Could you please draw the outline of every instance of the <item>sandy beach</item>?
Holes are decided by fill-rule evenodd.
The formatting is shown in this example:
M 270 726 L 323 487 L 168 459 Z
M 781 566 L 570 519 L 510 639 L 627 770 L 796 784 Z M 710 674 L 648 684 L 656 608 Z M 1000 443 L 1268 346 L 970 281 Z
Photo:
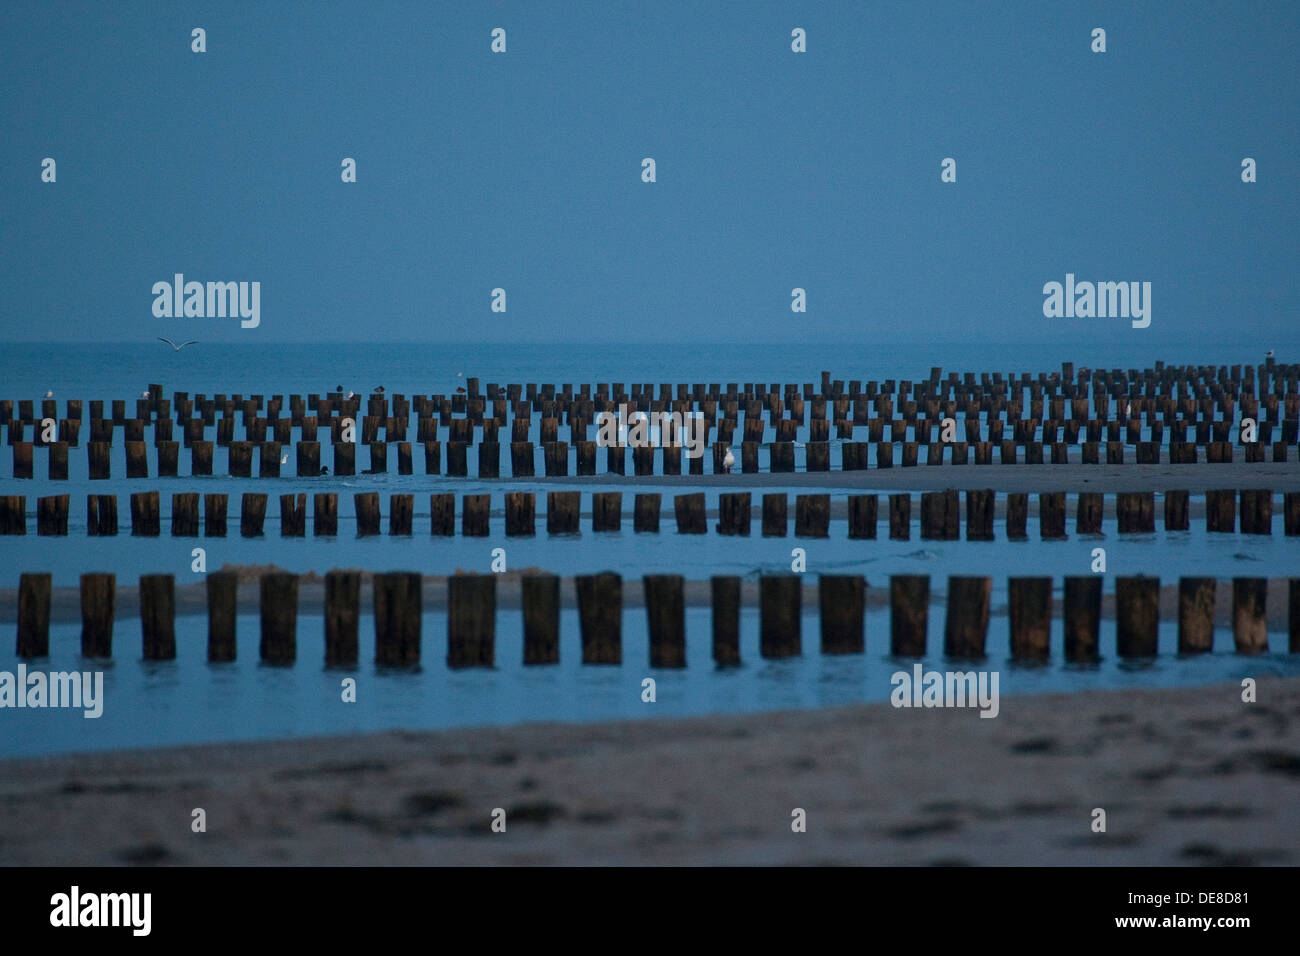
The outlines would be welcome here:
M 0 862 L 7 864 L 117 865 L 124 864 L 802 864 L 1293 865 L 1300 861 L 1300 748 L 1292 722 L 1300 721 L 1300 678 L 1259 679 L 1257 703 L 1242 703 L 1239 685 L 1004 697 L 998 718 L 982 720 L 973 709 L 896 709 L 885 703 L 824 710 L 582 725 L 542 724 L 431 733 L 395 733 L 0 761 Z M 206 810 L 207 833 L 191 833 L 191 810 Z M 1106 833 L 1091 832 L 1092 811 L 1100 806 L 1107 814 Z M 807 833 L 791 832 L 793 809 L 807 811 Z M 506 833 L 491 832 L 493 809 L 506 810 Z

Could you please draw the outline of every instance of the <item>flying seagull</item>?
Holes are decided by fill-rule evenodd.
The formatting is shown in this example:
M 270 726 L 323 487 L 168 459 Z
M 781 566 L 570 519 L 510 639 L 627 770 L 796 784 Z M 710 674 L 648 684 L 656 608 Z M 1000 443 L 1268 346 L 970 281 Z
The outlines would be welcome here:
M 188 341 L 178 345 L 171 340 L 165 337 L 158 337 L 159 340 L 171 345 L 174 351 L 179 351 L 188 345 L 197 344 L 197 340 Z

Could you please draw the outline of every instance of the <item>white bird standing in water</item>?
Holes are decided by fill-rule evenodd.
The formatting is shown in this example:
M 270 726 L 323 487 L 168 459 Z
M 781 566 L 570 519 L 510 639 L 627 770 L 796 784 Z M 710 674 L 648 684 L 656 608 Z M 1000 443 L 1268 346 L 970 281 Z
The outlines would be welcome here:
M 730 474 L 731 469 L 735 463 L 735 459 L 730 447 L 729 446 L 723 460 L 723 464 L 726 469 L 726 473 Z
M 284 452 L 280 461 L 280 465 L 286 465 L 288 462 L 288 453 Z

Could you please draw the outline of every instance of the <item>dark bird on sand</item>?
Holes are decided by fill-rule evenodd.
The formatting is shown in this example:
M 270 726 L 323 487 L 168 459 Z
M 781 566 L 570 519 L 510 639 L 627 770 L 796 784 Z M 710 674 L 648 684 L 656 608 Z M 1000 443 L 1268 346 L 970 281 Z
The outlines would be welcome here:
M 172 346 L 174 351 L 179 351 L 185 347 L 193 344 L 197 344 L 196 340 L 187 341 L 178 345 L 171 340 L 165 337 L 158 337 L 158 339 Z

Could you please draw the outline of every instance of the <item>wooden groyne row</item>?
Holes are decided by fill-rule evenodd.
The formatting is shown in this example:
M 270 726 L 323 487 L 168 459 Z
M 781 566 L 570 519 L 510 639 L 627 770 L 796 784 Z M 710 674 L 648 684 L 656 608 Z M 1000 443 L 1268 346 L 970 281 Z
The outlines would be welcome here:
M 944 382 L 937 367 L 927 381 L 843 382 L 823 373 L 821 387 L 773 384 L 685 385 L 659 385 L 602 385 L 494 385 L 481 395 L 474 377 L 466 394 L 405 397 L 375 393 L 365 399 L 334 394 L 290 395 L 287 410 L 281 396 L 162 396 L 162 385 L 153 385 L 128 419 L 125 401 L 114 401 L 108 418 L 101 401 L 90 401 L 87 456 L 90 478 L 107 478 L 109 451 L 119 427 L 125 439 L 128 477 L 148 476 L 146 427 L 151 428 L 158 476 L 176 475 L 180 447 L 191 448 L 193 474 L 211 474 L 213 449 L 207 429 L 215 428 L 215 446 L 230 447 L 229 474 L 250 477 L 255 456 L 262 476 L 279 476 L 281 456 L 292 446 L 299 475 L 319 475 L 321 431 L 335 444 L 335 472 L 350 475 L 357 466 L 354 444 L 370 445 L 369 471 L 387 471 L 387 444 L 397 444 L 398 473 L 411 473 L 413 445 L 422 447 L 426 473 L 443 473 L 441 430 L 446 430 L 446 474 L 464 474 L 465 448 L 480 446 L 480 477 L 499 477 L 502 445 L 510 445 L 515 476 L 531 475 L 535 464 L 529 436 L 537 413 L 548 474 L 566 474 L 569 446 L 574 447 L 576 474 L 594 474 L 596 451 L 590 434 L 601 413 L 700 413 L 705 444 L 714 448 L 715 471 L 729 448 L 739 448 L 742 471 L 757 472 L 757 448 L 772 444 L 772 471 L 794 470 L 793 444 L 800 429 L 808 426 L 808 471 L 829 470 L 832 426 L 847 470 L 867 468 L 873 445 L 877 467 L 892 467 L 897 444 L 902 465 L 994 461 L 1065 462 L 1071 446 L 1082 444 L 1083 463 L 1095 462 L 1124 463 L 1126 446 L 1135 449 L 1137 462 L 1159 462 L 1164 447 L 1171 463 L 1194 463 L 1203 447 L 1208 461 L 1232 460 L 1232 434 L 1247 418 L 1256 424 L 1253 441 L 1237 434 L 1246 461 L 1287 461 L 1287 448 L 1300 441 L 1300 403 L 1295 366 L 1260 365 L 1258 385 L 1252 368 L 1164 369 L 1078 373 L 1067 362 L 1061 373 L 1013 376 L 950 373 Z M 79 445 L 84 403 L 68 399 L 65 418 L 59 418 L 57 400 L 46 399 L 38 418 L 32 401 L 0 400 L 0 421 L 14 450 L 14 478 L 33 478 L 32 448 L 51 445 L 48 473 L 52 479 L 67 478 L 67 448 Z M 609 449 L 608 473 L 626 473 L 625 448 Z M 663 473 L 681 473 L 680 449 L 664 449 Z M 354 441 L 342 441 L 346 420 L 354 424 Z M 690 473 L 703 473 L 703 459 L 689 459 Z M 560 442 L 560 422 L 569 426 L 569 442 Z M 414 442 L 407 441 L 412 412 L 416 416 Z M 867 441 L 853 441 L 857 426 L 865 427 Z M 637 474 L 650 473 L 654 466 L 636 461 Z M 242 417 L 243 440 L 236 440 L 236 419 Z M 42 425 L 46 420 L 57 426 L 52 437 Z
M 1164 454 L 1156 442 L 1083 442 L 1072 458 L 1073 443 L 1004 440 L 1000 442 L 846 442 L 813 441 L 804 444 L 804 471 L 809 473 L 942 465 L 1081 464 L 1087 465 L 1232 463 L 1237 452 L 1229 441 L 1210 442 L 1202 453 L 1194 442 L 1174 442 Z M 691 457 L 682 446 L 599 445 L 596 441 L 544 442 L 541 474 L 551 477 L 610 475 L 694 475 L 713 474 L 760 472 L 760 449 L 767 448 L 769 473 L 796 473 L 796 445 L 792 439 L 770 443 L 714 441 L 702 455 Z M 507 456 L 498 440 L 476 442 L 436 441 L 394 443 L 397 475 L 414 475 L 417 459 L 423 474 L 470 478 L 469 449 L 474 446 L 478 479 L 537 477 L 537 445 L 527 441 L 510 442 Z M 293 448 L 293 477 L 317 477 L 331 471 L 336 476 L 390 473 L 389 442 L 333 442 L 332 465 L 322 466 L 320 441 L 299 441 Z M 254 478 L 271 478 L 289 477 L 289 450 L 279 442 L 229 442 L 224 473 L 233 478 Z M 152 457 L 144 441 L 125 442 L 126 479 L 180 477 L 180 443 L 172 441 L 157 442 Z M 1297 461 L 1292 444 L 1255 442 L 1240 445 L 1241 458 L 1248 463 Z M 90 442 L 85 452 L 89 480 L 109 480 L 112 476 L 112 445 L 106 442 Z M 59 441 L 48 444 L 44 475 L 53 482 L 70 479 L 69 443 Z M 35 479 L 37 470 L 34 442 L 13 444 L 11 478 Z M 190 444 L 190 476 L 214 475 L 215 445 L 207 440 Z M 358 462 L 358 447 L 365 448 L 363 463 Z M 503 459 L 508 458 L 509 474 L 503 470 Z M 604 471 L 597 470 L 603 451 Z M 730 452 L 734 464 L 725 464 Z
M 1212 533 L 1272 534 L 1274 494 L 1267 489 L 1209 490 L 1205 495 L 1205 528 Z M 756 509 L 763 536 L 785 536 L 790 526 L 789 494 L 737 492 L 718 494 L 714 530 L 721 535 L 750 536 Z M 179 537 L 225 537 L 229 531 L 227 494 L 176 493 L 171 498 L 170 534 Z M 920 535 L 922 539 L 959 540 L 962 536 L 959 492 L 953 489 L 919 494 Z M 1114 514 L 1120 535 L 1156 532 L 1156 497 L 1152 491 L 1114 494 Z M 829 537 L 831 516 L 831 494 L 795 495 L 794 532 L 797 537 Z M 547 492 L 544 531 L 552 536 L 581 533 L 581 491 Z M 538 531 L 537 495 L 532 492 L 507 492 L 503 497 L 505 535 L 532 536 Z M 965 539 L 993 540 L 995 491 L 965 490 Z M 881 510 L 878 494 L 847 495 L 848 538 L 875 539 Z M 673 495 L 673 514 L 677 533 L 704 534 L 710 530 L 705 492 Z M 159 491 L 130 494 L 130 529 L 134 536 L 160 536 L 163 525 Z M 1060 490 L 1036 495 L 1040 538 L 1067 538 L 1067 494 Z M 621 532 L 623 525 L 622 492 L 600 492 L 590 495 L 591 532 Z M 461 495 L 461 535 L 474 537 L 491 536 L 491 494 Z M 87 535 L 115 535 L 120 531 L 116 495 L 87 495 Z M 68 535 L 69 494 L 37 498 L 37 535 Z M 1073 510 L 1075 534 L 1102 534 L 1105 494 L 1079 493 Z M 664 496 L 658 493 L 636 493 L 631 525 L 636 533 L 659 533 Z M 306 536 L 306 493 L 279 495 L 281 537 Z M 407 537 L 415 533 L 415 494 L 389 495 L 387 534 Z M 353 494 L 357 536 L 384 534 L 378 492 Z M 263 536 L 269 495 L 244 492 L 239 515 L 240 536 Z M 456 532 L 456 495 L 434 492 L 430 497 L 430 535 L 453 536 Z M 914 496 L 905 492 L 887 495 L 889 538 L 909 540 Z M 312 527 L 314 537 L 338 534 L 338 493 L 314 493 Z M 1166 531 L 1190 531 L 1189 492 L 1168 490 L 1163 497 L 1163 526 Z M 1006 494 L 1005 529 L 1009 540 L 1028 538 L 1029 493 Z M 25 496 L 0 496 L 0 535 L 28 534 Z M 1300 491 L 1282 495 L 1284 535 L 1300 536 Z
M 452 667 L 495 666 L 496 575 L 457 575 L 448 579 L 446 661 Z M 391 572 L 372 575 L 376 665 L 411 666 L 421 662 L 422 580 L 417 572 Z M 584 664 L 622 664 L 623 579 L 613 572 L 574 577 Z M 859 575 L 823 575 L 817 579 L 821 651 L 827 655 L 865 652 L 866 579 Z M 985 657 L 992 579 L 986 576 L 949 576 L 942 653 L 952 658 L 975 659 Z M 1013 660 L 1047 660 L 1051 655 L 1053 578 L 1015 577 L 1008 579 L 1010 650 Z M 642 578 L 652 667 L 686 666 L 684 578 L 676 575 L 647 575 Z M 762 576 L 759 583 L 760 653 L 763 658 L 791 657 L 802 653 L 802 577 L 793 575 Z M 1156 657 L 1159 620 L 1159 577 L 1115 578 L 1116 655 L 1126 658 Z M 260 576 L 260 660 L 271 664 L 290 665 L 297 659 L 298 576 L 284 571 Z M 361 573 L 336 570 L 325 575 L 324 652 L 326 666 L 354 666 L 358 661 Z M 526 665 L 559 662 L 560 578 L 550 573 L 522 577 L 523 660 Z M 1092 577 L 1064 577 L 1062 590 L 1063 652 L 1066 661 L 1099 660 L 1103 579 Z M 921 657 L 927 653 L 930 577 L 902 574 L 889 578 L 889 649 L 894 656 Z M 177 656 L 174 577 L 146 574 L 138 579 L 143 658 L 166 661 Z M 91 573 L 80 577 L 83 657 L 112 658 L 116 579 L 112 573 Z M 1178 652 L 1201 653 L 1214 649 L 1216 579 L 1198 577 L 1179 580 Z M 48 656 L 51 585 L 49 574 L 23 574 L 19 586 L 17 655 L 24 660 Z M 207 575 L 208 661 L 235 660 L 238 577 L 230 571 Z M 1232 631 L 1235 651 L 1246 654 L 1268 651 L 1265 578 L 1233 578 Z M 722 665 L 740 664 L 741 578 L 733 576 L 711 577 L 713 660 Z M 1289 652 L 1300 653 L 1300 577 L 1289 579 Z

